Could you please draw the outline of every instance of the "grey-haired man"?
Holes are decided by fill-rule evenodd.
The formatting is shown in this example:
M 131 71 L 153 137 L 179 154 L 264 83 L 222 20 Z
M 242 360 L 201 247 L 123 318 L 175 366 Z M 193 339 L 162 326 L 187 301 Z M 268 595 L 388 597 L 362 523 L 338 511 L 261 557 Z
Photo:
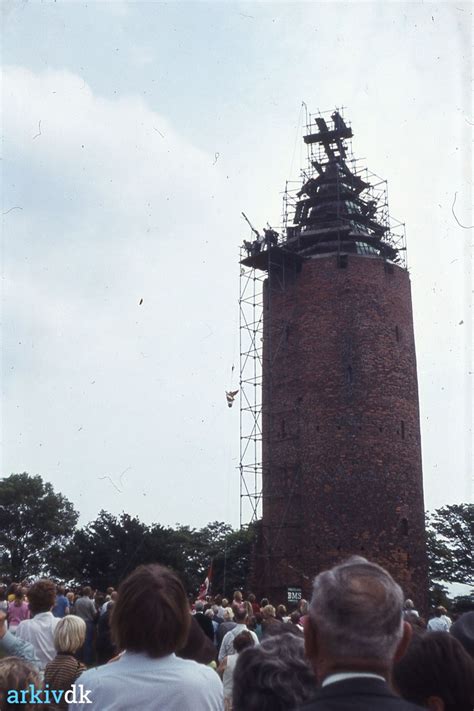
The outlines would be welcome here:
M 388 685 L 392 664 L 403 655 L 411 637 L 411 627 L 403 618 L 403 591 L 385 570 L 361 557 L 354 557 L 330 570 L 320 573 L 315 580 L 305 632 L 306 653 L 314 668 L 320 687 L 314 700 L 300 708 L 302 711 L 342 711 L 349 708 L 353 711 L 414 711 L 421 708 L 394 695 Z

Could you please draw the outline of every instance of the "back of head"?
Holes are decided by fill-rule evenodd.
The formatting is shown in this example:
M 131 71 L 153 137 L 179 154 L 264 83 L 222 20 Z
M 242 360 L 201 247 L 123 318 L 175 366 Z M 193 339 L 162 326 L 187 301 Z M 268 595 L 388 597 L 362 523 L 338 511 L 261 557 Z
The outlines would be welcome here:
M 261 609 L 264 619 L 267 619 L 274 618 L 276 613 L 275 612 L 275 608 L 271 605 L 269 604 L 267 605 Z
M 146 653 L 151 657 L 162 657 L 177 651 L 185 645 L 190 623 L 188 600 L 181 582 L 175 573 L 164 566 L 153 564 L 138 566 L 121 584 L 118 591 L 118 599 L 113 608 L 111 619 L 111 630 L 114 641 L 120 649 Z M 138 611 L 142 621 L 137 623 Z
M 204 602 L 200 600 L 197 600 L 195 604 L 195 611 L 198 612 L 203 612 L 204 608 Z
M 92 593 L 92 590 L 90 586 L 84 586 L 81 591 L 81 595 L 84 597 L 91 597 Z
M 234 651 L 239 654 L 245 648 L 254 646 L 255 642 L 250 632 L 246 631 L 242 631 L 234 638 L 233 643 Z
M 10 692 L 31 691 L 31 687 L 38 690 L 42 688 L 42 680 L 37 670 L 29 664 L 19 658 L 13 657 L 7 657 L 0 660 L 0 711 L 7 711 L 10 709 L 23 709 L 23 711 L 30 711 L 30 709 L 37 708 L 36 704 L 29 704 L 13 703 L 14 696 Z M 8 696 L 11 700 L 11 703 L 8 702 Z M 4 693 L 8 690 L 8 694 Z
M 234 612 L 232 608 L 227 606 L 224 610 L 223 617 L 224 621 L 232 621 L 234 618 Z
M 56 585 L 52 580 L 46 579 L 40 579 L 31 586 L 28 591 L 28 598 L 30 610 L 33 615 L 50 611 L 54 605 L 56 600 Z
M 316 694 L 316 678 L 305 657 L 303 640 L 291 635 L 278 635 L 267 639 L 259 645 L 243 650 L 239 655 L 234 672 L 233 695 L 233 711 L 283 711 L 291 709 L 310 700 Z
M 353 658 L 360 659 L 376 659 L 383 663 L 390 663 L 401 639 L 403 630 L 402 608 L 403 604 L 402 590 L 386 570 L 362 557 L 352 557 L 343 563 L 321 573 L 315 578 L 312 599 L 310 605 L 310 620 L 315 626 L 324 649 L 333 659 Z
M 86 624 L 84 620 L 74 615 L 68 615 L 59 621 L 55 629 L 54 636 L 54 645 L 57 652 L 64 654 L 74 654 L 83 645 L 86 634 Z
M 240 624 L 243 624 L 247 618 L 247 610 L 245 606 L 241 605 L 242 606 L 238 606 L 234 607 L 234 621 Z
M 466 651 L 474 658 L 474 611 L 469 611 L 460 616 L 450 627 L 450 632 L 463 646 Z
M 471 711 L 474 707 L 474 662 L 456 639 L 446 632 L 429 632 L 414 638 L 402 659 L 393 666 L 393 681 L 398 691 L 406 699 L 423 706 L 431 696 L 442 700 L 445 711 Z

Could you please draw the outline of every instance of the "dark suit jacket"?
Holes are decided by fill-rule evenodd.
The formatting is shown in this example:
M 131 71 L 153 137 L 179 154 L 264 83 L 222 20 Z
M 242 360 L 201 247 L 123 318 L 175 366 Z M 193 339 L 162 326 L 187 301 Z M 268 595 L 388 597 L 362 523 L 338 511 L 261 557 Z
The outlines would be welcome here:
M 393 694 L 386 683 L 378 679 L 364 678 L 355 678 L 333 683 L 319 689 L 313 701 L 300 707 L 297 711 L 420 711 L 420 707 L 398 697 Z

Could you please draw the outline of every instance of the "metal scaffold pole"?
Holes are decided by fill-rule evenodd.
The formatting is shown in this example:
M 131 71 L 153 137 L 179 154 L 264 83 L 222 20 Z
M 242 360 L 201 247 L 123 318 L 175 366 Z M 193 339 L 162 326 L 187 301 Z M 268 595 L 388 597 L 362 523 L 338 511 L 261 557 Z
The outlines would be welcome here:
M 240 342 L 240 511 L 240 527 L 258 520 L 261 516 L 262 482 L 262 403 L 261 399 L 263 332 L 263 284 L 266 274 L 240 264 L 239 324 Z M 241 252 L 240 262 L 244 258 Z

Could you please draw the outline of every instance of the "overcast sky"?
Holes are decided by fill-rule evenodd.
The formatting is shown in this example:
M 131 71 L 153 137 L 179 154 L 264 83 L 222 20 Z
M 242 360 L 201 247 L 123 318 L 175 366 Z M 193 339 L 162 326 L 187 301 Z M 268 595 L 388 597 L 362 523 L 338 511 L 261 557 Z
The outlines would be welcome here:
M 433 509 L 449 503 L 472 501 L 472 234 L 471 133 L 472 5 L 461 2 L 438 3 L 196 2 L 146 3 L 3 0 L 3 34 L 2 379 L 2 474 L 25 471 L 42 476 L 75 503 L 84 524 L 102 509 L 135 514 L 148 523 L 203 525 L 215 519 L 239 524 L 239 409 L 226 407 L 225 390 L 238 387 L 239 351 L 238 342 L 239 245 L 249 232 L 240 214 L 243 209 L 258 227 L 279 221 L 284 181 L 296 177 L 302 164 L 302 100 L 312 112 L 344 105 L 354 130 L 353 153 L 389 182 L 390 212 L 406 224 L 416 330 L 426 508 Z

